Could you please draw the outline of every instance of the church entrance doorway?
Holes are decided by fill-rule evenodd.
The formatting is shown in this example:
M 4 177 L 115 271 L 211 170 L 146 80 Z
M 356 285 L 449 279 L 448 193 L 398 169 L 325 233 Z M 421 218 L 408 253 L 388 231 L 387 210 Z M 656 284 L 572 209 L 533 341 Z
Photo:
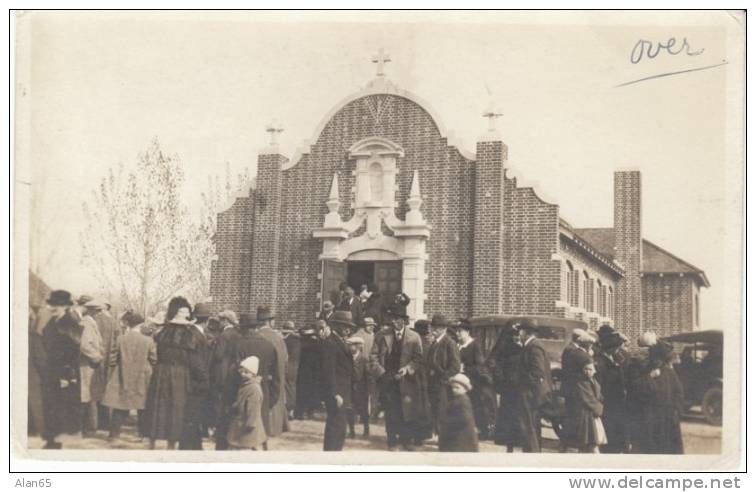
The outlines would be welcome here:
M 347 276 L 346 281 L 354 290 L 358 294 L 362 291 L 363 287 L 373 283 L 376 285 L 383 296 L 392 296 L 402 291 L 402 261 L 347 261 Z

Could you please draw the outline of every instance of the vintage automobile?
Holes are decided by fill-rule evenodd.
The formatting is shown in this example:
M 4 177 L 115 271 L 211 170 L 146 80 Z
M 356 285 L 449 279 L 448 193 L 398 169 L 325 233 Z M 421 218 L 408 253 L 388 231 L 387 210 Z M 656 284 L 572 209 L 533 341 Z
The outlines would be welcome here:
M 718 426 L 722 424 L 723 346 L 723 333 L 719 330 L 705 330 L 680 333 L 662 339 L 675 345 L 675 350 L 679 357 L 679 361 L 674 365 L 683 387 L 687 410 L 700 405 L 701 412 L 708 423 Z
M 495 315 L 472 318 L 468 320 L 471 330 L 471 335 L 477 339 L 483 348 L 485 358 L 487 359 L 505 328 L 514 324 L 526 321 L 537 327 L 537 338 L 545 349 L 550 362 L 554 390 L 554 397 L 552 403 L 548 408 L 544 409 L 543 418 L 552 428 L 556 434 L 560 436 L 564 412 L 564 399 L 560 392 L 561 370 L 561 358 L 564 348 L 570 343 L 572 330 L 579 328 L 587 330 L 587 324 L 582 321 L 542 316 L 524 316 Z

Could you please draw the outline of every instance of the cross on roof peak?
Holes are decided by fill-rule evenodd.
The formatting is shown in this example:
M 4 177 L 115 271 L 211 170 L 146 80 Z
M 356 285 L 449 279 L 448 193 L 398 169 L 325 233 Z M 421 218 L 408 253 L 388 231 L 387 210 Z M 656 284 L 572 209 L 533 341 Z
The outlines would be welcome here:
M 377 64 L 376 71 L 376 77 L 382 77 L 385 75 L 384 68 L 385 63 L 391 62 L 390 55 L 386 53 L 383 47 L 381 47 L 378 52 L 378 53 L 373 56 L 372 61 L 373 63 Z
M 266 130 L 270 135 L 270 145 L 272 146 L 277 144 L 277 139 L 278 135 L 284 131 L 281 123 L 277 120 L 273 120 L 266 126 Z
M 496 120 L 503 115 L 500 109 L 495 106 L 493 102 L 492 102 L 482 115 L 483 117 L 488 118 L 489 122 L 489 126 L 488 130 L 491 132 L 496 132 Z

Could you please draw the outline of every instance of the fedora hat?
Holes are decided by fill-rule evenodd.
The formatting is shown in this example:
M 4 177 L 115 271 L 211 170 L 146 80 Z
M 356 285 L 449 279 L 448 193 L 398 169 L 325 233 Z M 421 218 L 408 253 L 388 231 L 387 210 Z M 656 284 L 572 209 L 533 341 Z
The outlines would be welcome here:
M 209 318 L 212 314 L 211 307 L 209 303 L 202 302 L 195 304 L 194 314 L 193 312 L 195 318 Z
M 271 308 L 268 306 L 257 306 L 256 318 L 258 322 L 266 321 L 276 318 L 272 314 Z
M 81 294 L 76 300 L 76 304 L 79 305 L 86 305 L 86 304 L 94 299 L 91 295 Z
M 69 306 L 73 305 L 72 297 L 70 292 L 63 290 L 53 290 L 50 294 L 47 300 L 47 304 L 51 306 Z
M 351 327 L 356 327 L 353 321 L 351 311 L 335 311 L 333 315 L 328 322 L 330 324 L 338 324 Z
M 256 320 L 251 315 L 246 313 L 242 313 L 239 317 L 238 327 L 241 329 L 247 329 L 255 327 L 257 324 Z
M 599 338 L 599 344 L 602 349 L 612 349 L 620 346 L 625 343 L 625 339 L 619 332 L 615 332 L 610 334 L 605 335 Z
M 445 316 L 441 314 L 434 314 L 431 320 L 430 326 L 435 327 L 449 327 L 450 323 L 446 316 Z

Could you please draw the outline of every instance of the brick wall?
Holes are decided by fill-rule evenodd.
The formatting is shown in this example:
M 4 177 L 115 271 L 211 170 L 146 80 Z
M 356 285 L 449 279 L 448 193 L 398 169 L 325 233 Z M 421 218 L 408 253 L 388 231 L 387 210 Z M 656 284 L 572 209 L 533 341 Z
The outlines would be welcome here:
M 509 314 L 560 315 L 555 302 L 560 299 L 561 283 L 561 274 L 560 261 L 552 258 L 558 251 L 559 218 L 558 206 L 544 202 L 536 195 L 532 188 L 517 188 L 516 179 L 506 178 L 503 183 L 502 216 L 503 235 L 502 260 L 501 312 Z
M 614 176 L 614 220 L 615 242 L 615 260 L 622 265 L 625 271 L 625 277 L 618 283 L 615 310 L 615 317 L 617 328 L 623 331 L 632 339 L 637 339 L 643 329 L 642 294 L 640 270 L 642 265 L 641 188 L 641 176 L 639 171 L 617 171 Z
M 251 196 L 237 198 L 230 208 L 218 214 L 217 230 L 214 238 L 217 258 L 212 264 L 211 279 L 211 293 L 215 310 L 231 309 L 237 312 L 244 310 L 249 304 L 249 296 L 250 274 L 249 265 L 251 249 L 252 225 L 252 218 L 254 214 L 254 206 Z
M 656 331 L 659 336 L 665 336 L 695 329 L 695 310 L 694 299 L 699 290 L 694 280 L 689 276 L 681 276 L 673 274 L 666 274 L 662 276 L 658 274 L 646 274 L 642 277 L 644 329 Z

